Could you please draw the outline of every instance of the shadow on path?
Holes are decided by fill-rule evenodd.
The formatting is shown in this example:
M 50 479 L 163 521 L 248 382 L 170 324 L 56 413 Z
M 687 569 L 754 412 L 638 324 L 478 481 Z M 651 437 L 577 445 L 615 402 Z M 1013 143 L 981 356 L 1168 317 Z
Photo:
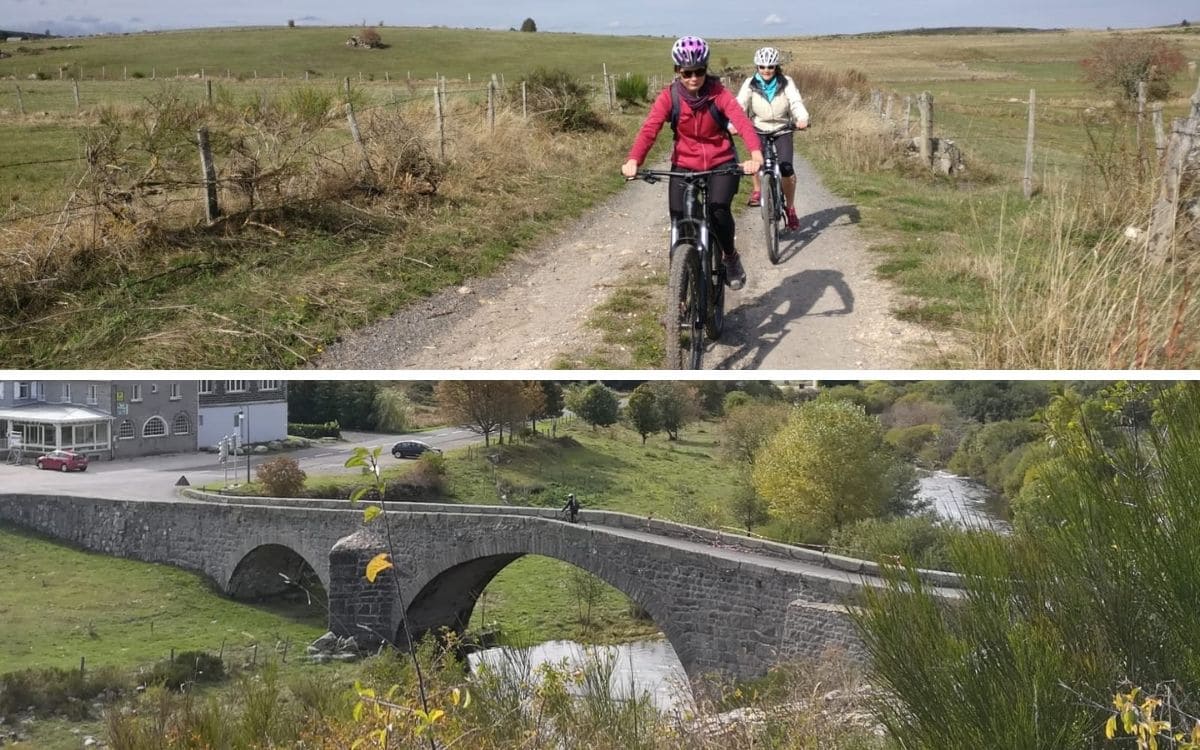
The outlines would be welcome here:
M 847 218 L 846 224 L 858 224 L 860 220 L 859 209 L 854 205 L 844 205 L 819 211 L 800 217 L 800 229 L 782 233 L 780 237 L 780 265 L 798 254 L 810 244 L 827 228 L 837 223 L 843 216 Z
M 739 368 L 747 369 L 760 367 L 771 350 L 777 346 L 790 324 L 808 315 L 827 290 L 833 290 L 841 299 L 843 309 L 824 312 L 817 314 L 826 317 L 848 315 L 854 312 L 855 297 L 842 272 L 834 269 L 808 269 L 787 278 L 767 293 L 730 311 L 730 315 L 735 317 L 744 343 L 715 365 L 716 369 L 727 369 L 740 362 Z

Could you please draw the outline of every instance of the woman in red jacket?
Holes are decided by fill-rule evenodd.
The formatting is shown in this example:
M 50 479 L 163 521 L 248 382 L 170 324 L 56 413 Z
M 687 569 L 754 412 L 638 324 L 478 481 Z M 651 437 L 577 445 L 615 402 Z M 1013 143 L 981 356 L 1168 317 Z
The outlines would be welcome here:
M 633 178 L 652 147 L 662 126 L 672 119 L 673 99 L 679 102 L 677 121 L 672 123 L 675 139 L 671 157 L 672 169 L 682 171 L 706 171 L 735 163 L 738 157 L 728 127 L 732 124 L 750 152 L 750 159 L 740 165 L 744 174 L 756 174 L 762 166 L 761 144 L 750 121 L 732 93 L 727 90 L 716 77 L 706 75 L 709 49 L 705 40 L 686 35 L 675 42 L 671 52 L 677 79 L 659 94 L 640 130 L 621 170 L 626 178 Z M 726 282 L 734 291 L 743 287 L 746 276 L 734 245 L 735 222 L 730 208 L 738 183 L 738 176 L 722 176 L 710 178 L 708 194 L 709 213 L 725 255 Z M 684 183 L 673 177 L 670 188 L 670 213 L 674 219 L 683 216 Z

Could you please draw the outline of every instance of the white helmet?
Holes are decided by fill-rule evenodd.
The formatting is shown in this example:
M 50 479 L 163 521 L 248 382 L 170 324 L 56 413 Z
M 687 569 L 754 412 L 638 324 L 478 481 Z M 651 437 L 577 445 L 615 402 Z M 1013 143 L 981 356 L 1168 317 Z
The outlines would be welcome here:
M 770 47 L 765 47 L 757 50 L 754 56 L 754 64 L 757 66 L 778 66 L 780 63 L 780 53 L 776 48 Z

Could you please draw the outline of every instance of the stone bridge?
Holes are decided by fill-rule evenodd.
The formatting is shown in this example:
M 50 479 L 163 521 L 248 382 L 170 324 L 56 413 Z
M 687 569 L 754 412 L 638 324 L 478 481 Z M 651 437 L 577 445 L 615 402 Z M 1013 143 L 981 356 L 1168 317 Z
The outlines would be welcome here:
M 330 630 L 363 641 L 405 643 L 401 617 L 403 602 L 414 638 L 443 627 L 462 633 L 481 593 L 498 572 L 521 556 L 532 554 L 567 562 L 606 581 L 646 611 L 665 635 L 691 679 L 713 672 L 736 678 L 758 677 L 780 660 L 819 656 L 834 648 L 859 659 L 865 655 L 845 608 L 862 586 L 881 584 L 875 564 L 645 517 L 600 511 L 582 511 L 578 525 L 565 522 L 553 509 L 437 504 L 389 503 L 386 518 L 364 527 L 361 511 L 342 501 L 233 498 L 188 490 L 174 501 L 129 501 L 68 496 L 0 494 L 0 520 L 89 550 L 199 571 L 214 581 L 222 592 L 238 598 L 258 598 L 284 592 L 291 581 L 318 578 L 328 593 Z M 389 533 L 394 544 L 394 568 L 371 584 L 364 579 L 365 563 L 386 548 Z M 928 572 L 925 577 L 950 599 L 957 595 L 957 578 L 951 574 Z

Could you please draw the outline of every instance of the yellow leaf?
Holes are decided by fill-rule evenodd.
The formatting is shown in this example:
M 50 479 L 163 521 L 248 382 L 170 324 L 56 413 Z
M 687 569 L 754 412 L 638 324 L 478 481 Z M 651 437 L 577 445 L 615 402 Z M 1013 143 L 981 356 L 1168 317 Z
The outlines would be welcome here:
M 388 553 L 381 553 L 371 560 L 366 569 L 366 576 L 369 582 L 374 583 L 379 575 L 384 571 L 394 567 L 389 558 Z
M 370 523 L 382 513 L 382 509 L 377 506 L 370 506 L 364 510 L 364 523 Z
M 453 688 L 451 695 L 451 701 L 453 705 L 457 707 L 460 703 L 461 699 L 461 690 L 458 688 Z
M 1106 723 L 1105 732 L 1107 739 L 1111 740 L 1115 738 L 1117 727 L 1117 717 L 1114 715 L 1109 717 Z
M 428 719 L 428 723 L 432 724 L 438 721 L 441 717 L 445 715 L 444 710 L 440 709 L 433 709 L 429 714 Z

